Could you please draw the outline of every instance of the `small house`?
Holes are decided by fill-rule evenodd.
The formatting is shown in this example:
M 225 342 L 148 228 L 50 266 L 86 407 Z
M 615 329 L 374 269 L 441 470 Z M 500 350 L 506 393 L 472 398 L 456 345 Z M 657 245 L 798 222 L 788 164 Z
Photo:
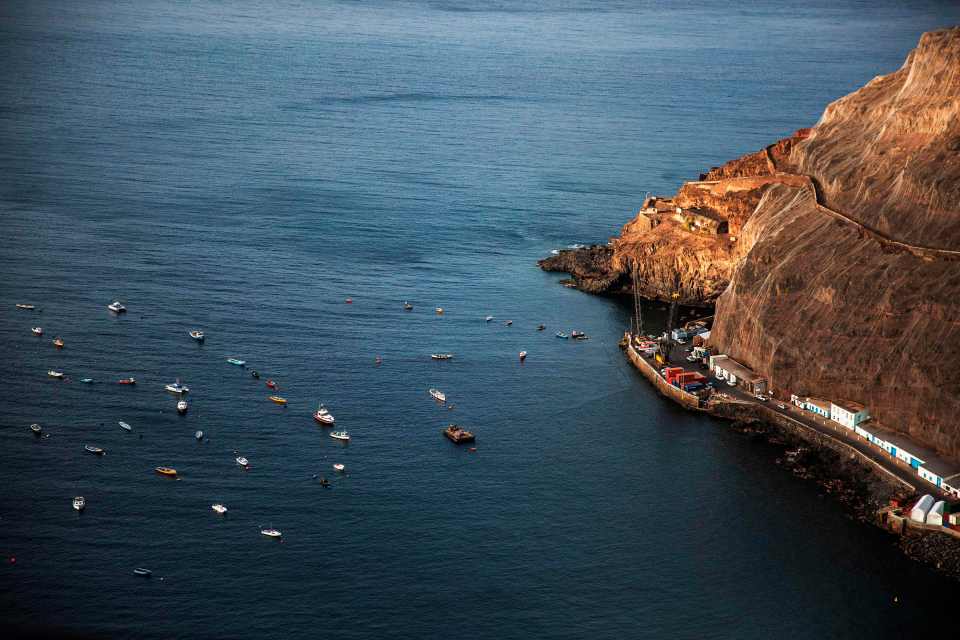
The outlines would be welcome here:
M 804 402 L 804 408 L 809 411 L 826 418 L 830 418 L 830 409 L 831 403 L 825 400 L 812 397 L 807 397 Z
M 857 425 L 870 419 L 869 411 L 861 404 L 849 401 L 830 402 L 830 419 L 844 426 L 849 429 L 855 429 Z

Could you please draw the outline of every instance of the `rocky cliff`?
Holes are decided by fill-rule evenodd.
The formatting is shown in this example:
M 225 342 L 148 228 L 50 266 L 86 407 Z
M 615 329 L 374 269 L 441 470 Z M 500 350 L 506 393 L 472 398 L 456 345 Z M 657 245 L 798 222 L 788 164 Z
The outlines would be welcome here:
M 925 34 L 902 68 L 829 105 L 816 126 L 700 176 L 700 180 L 683 185 L 673 199 L 677 207 L 703 210 L 730 220 L 729 234 L 711 235 L 693 232 L 682 216 L 639 214 L 591 264 L 592 290 L 619 290 L 629 286 L 629 271 L 636 267 L 643 295 L 663 299 L 678 290 L 684 303 L 716 303 L 716 317 L 711 339 L 714 346 L 767 376 L 777 393 L 796 393 L 857 401 L 869 407 L 878 422 L 952 458 L 960 458 L 960 375 L 951 369 L 960 359 L 960 27 Z M 544 268 L 564 269 L 577 259 L 565 256 L 565 264 L 543 262 Z

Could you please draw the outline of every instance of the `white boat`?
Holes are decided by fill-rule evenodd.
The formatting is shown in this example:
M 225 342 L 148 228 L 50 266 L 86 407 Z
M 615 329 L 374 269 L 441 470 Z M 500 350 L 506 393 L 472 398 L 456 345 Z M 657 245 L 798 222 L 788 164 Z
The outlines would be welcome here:
M 266 528 L 261 530 L 261 534 L 268 537 L 274 538 L 278 538 L 282 537 L 282 533 L 278 530 L 273 528 Z
M 237 366 L 243 366 L 247 363 L 245 362 L 247 361 L 239 359 L 231 357 L 232 358 L 227 358 L 227 362 L 230 364 Z
M 330 433 L 330 437 L 343 441 L 349 441 L 351 436 L 345 431 L 336 431 Z
M 437 307 L 435 310 L 436 314 L 441 315 L 444 313 L 444 309 L 441 307 Z
M 179 394 L 189 393 L 189 388 L 181 383 L 178 378 L 174 383 L 172 383 L 165 385 L 165 389 L 169 392 Z
M 237 464 L 243 467 L 248 467 L 249 463 L 248 459 L 242 456 L 238 456 L 235 460 L 236 460 Z
M 85 498 L 82 496 L 77 496 L 73 498 L 72 505 L 74 509 L 78 511 L 82 511 L 85 507 Z
M 15 305 L 17 309 L 28 310 L 34 310 L 36 307 L 32 304 L 28 304 L 18 303 Z
M 41 336 L 43 335 L 43 331 L 42 327 L 33 327 L 31 330 L 33 334 L 37 336 Z
M 550 251 L 551 255 L 559 255 L 560 252 L 559 249 L 554 249 Z
M 199 430 L 195 432 L 195 438 L 199 441 L 203 439 L 204 435 L 202 430 Z
M 336 463 L 332 465 L 334 470 L 341 473 L 345 471 L 345 465 L 341 463 Z
M 435 388 L 429 389 L 429 394 L 435 399 L 440 402 L 445 402 L 446 398 L 445 394 L 441 391 Z
M 115 300 L 115 301 L 108 305 L 107 306 L 108 309 L 116 313 L 121 313 L 126 312 L 126 307 L 119 302 Z
M 189 331 L 190 337 L 199 342 L 203 342 L 205 338 L 204 332 L 197 330 Z
M 129 432 L 132 431 L 132 426 L 125 422 L 121 421 L 117 423 L 119 424 L 119 426 L 124 430 Z
M 100 456 L 105 455 L 104 449 L 91 445 L 84 445 L 84 449 L 90 453 Z
M 182 415 L 186 413 L 189 407 L 188 403 L 184 400 L 180 400 L 177 404 L 177 411 Z
M 491 322 L 494 318 L 494 316 L 490 315 L 489 315 L 485 317 L 485 321 L 487 322 Z
M 431 354 L 431 358 L 437 360 L 447 360 L 453 358 L 453 354 L 449 353 L 435 353 Z
M 138 576 L 145 577 L 149 577 L 152 575 L 152 571 L 148 569 L 144 568 L 138 568 L 133 569 L 133 573 Z
M 519 354 L 520 361 L 524 361 L 527 356 L 527 352 L 525 351 L 521 351 Z
M 334 416 L 326 408 L 323 404 L 320 404 L 314 415 L 314 419 L 318 422 L 322 424 L 331 425 L 335 423 Z
M 211 509 L 215 511 L 215 512 L 219 514 L 223 514 L 227 512 L 227 508 L 223 505 L 218 503 L 211 505 Z
M 54 378 L 62 379 L 64 377 L 64 373 L 53 370 L 49 370 L 48 372 L 48 376 Z
M 38 424 L 35 423 L 30 425 L 30 429 L 34 434 L 38 436 L 41 435 L 42 431 L 42 427 Z

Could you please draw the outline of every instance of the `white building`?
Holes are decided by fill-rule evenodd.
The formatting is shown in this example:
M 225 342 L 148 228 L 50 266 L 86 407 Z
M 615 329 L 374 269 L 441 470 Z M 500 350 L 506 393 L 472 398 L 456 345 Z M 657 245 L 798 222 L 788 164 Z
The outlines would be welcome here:
M 944 522 L 945 501 L 941 500 L 935 503 L 927 513 L 926 524 L 943 526 Z
M 934 499 L 931 495 L 927 494 L 920 498 L 910 512 L 910 519 L 919 523 L 925 523 L 927 515 L 934 503 Z
M 918 475 L 925 480 L 938 487 L 940 487 L 943 481 L 942 477 L 925 467 L 921 465 L 918 469 Z
M 856 426 L 870 418 L 868 410 L 862 405 L 858 403 L 846 401 L 830 402 L 830 419 L 850 429 L 855 429 Z

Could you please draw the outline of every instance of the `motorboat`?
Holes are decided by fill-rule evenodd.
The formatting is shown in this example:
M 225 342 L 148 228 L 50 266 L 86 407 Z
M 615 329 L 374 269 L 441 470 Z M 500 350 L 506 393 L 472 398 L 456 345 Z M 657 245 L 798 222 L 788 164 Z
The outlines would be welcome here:
M 195 432 L 195 436 L 196 440 L 200 441 L 204 438 L 204 434 L 202 430 L 199 430 Z
M 176 407 L 179 414 L 183 415 L 187 413 L 189 406 L 185 400 L 181 400 L 177 403 Z
M 349 441 L 351 436 L 345 431 L 334 431 L 329 434 L 331 438 L 337 439 L 341 441 Z
M 268 537 L 275 538 L 282 538 L 282 533 L 278 530 L 274 528 L 266 528 L 261 530 L 261 534 Z
M 18 303 L 15 305 L 17 309 L 26 310 L 35 310 L 35 305 L 31 304 Z
M 445 402 L 446 398 L 445 394 L 441 391 L 435 388 L 429 389 L 429 394 L 436 400 L 440 402 Z
M 537 327 L 537 331 L 542 331 L 546 329 L 545 325 L 541 324 L 540 323 Z
M 444 435 L 453 442 L 457 444 L 476 441 L 473 433 L 464 429 L 456 424 L 452 424 L 442 431 Z
M 273 380 L 272 379 L 268 379 L 265 383 L 267 387 L 271 389 L 278 390 L 279 388 L 279 384 Z
M 448 360 L 453 358 L 453 354 L 449 353 L 435 353 L 431 354 L 431 358 L 435 360 Z
M 92 378 L 86 377 L 88 378 L 81 378 L 80 381 L 82 383 L 89 384 L 94 382 L 93 378 Z
M 252 370 L 251 372 L 251 376 L 256 379 L 258 379 L 260 378 L 260 374 L 256 370 Z
M 155 472 L 160 475 L 168 477 L 173 477 L 177 476 L 177 472 L 175 468 L 160 466 L 155 468 Z
M 84 448 L 87 452 L 100 456 L 105 455 L 105 450 L 99 447 L 91 445 L 85 445 Z
M 111 311 L 115 313 L 122 313 L 126 312 L 126 307 L 119 302 L 115 300 L 115 301 L 108 305 L 107 304 L 107 308 Z
M 348 304 L 352 304 L 353 302 L 352 298 L 346 298 L 345 303 Z
M 132 426 L 125 422 L 121 421 L 117 423 L 119 424 L 119 426 L 124 430 L 128 432 L 132 432 Z
M 489 315 L 485 317 L 485 321 L 487 322 L 491 322 L 494 318 L 494 316 L 490 315 Z
M 444 313 L 444 309 L 441 307 L 437 307 L 435 310 L 435 311 L 437 315 L 441 315 Z
M 375 364 L 379 366 L 380 365 L 382 364 L 383 360 L 382 356 L 378 355 L 377 355 L 375 359 Z
M 525 351 L 521 351 L 519 354 L 519 358 L 522 363 L 526 358 L 527 356 L 527 352 Z
M 52 342 L 54 346 L 58 349 L 62 349 L 64 346 L 64 342 L 62 338 L 58 336 L 52 341 Z
M 189 331 L 189 336 L 198 342 L 202 342 L 205 340 L 205 336 L 203 332 L 198 330 Z
M 505 326 L 512 326 L 513 322 L 512 320 L 509 320 L 505 322 Z
M 134 377 L 130 377 L 124 379 L 118 380 L 118 384 L 127 385 L 135 385 L 136 381 Z
M 336 463 L 332 465 L 334 470 L 341 473 L 345 471 L 345 465 L 341 463 Z
M 406 301 L 405 301 L 403 305 L 404 310 L 409 311 L 413 310 L 414 306 L 410 303 Z
M 165 385 L 165 389 L 169 392 L 179 394 L 184 394 L 189 392 L 189 388 L 182 384 L 178 378 L 174 383 L 172 383 Z
M 279 396 L 273 395 L 272 395 L 268 397 L 269 399 L 270 400 L 276 404 L 282 405 L 286 405 L 288 401 L 284 398 Z
M 335 421 L 334 417 L 324 405 L 320 404 L 314 415 L 314 419 L 321 424 L 329 425 L 333 425 Z
M 580 331 L 575 330 L 571 332 L 570 337 L 574 339 L 580 340 L 584 340 L 588 338 L 588 337 L 585 333 Z
M 224 505 L 217 503 L 211 506 L 212 510 L 221 515 L 227 512 L 228 510 Z
M 246 363 L 246 361 L 234 358 L 228 358 L 227 361 L 230 364 L 243 367 Z
M 141 577 L 146 577 L 148 578 L 152 576 L 152 571 L 148 569 L 138 567 L 133 570 L 134 574 Z
M 558 332 L 555 334 L 557 338 L 565 339 L 569 339 L 569 335 L 568 334 L 562 332 Z
M 33 334 L 34 335 L 38 336 L 42 336 L 43 335 L 43 331 L 42 327 L 33 327 L 31 330 Z
M 85 498 L 82 496 L 75 496 L 72 501 L 72 508 L 79 512 L 84 510 L 85 506 Z
M 321 487 L 328 488 L 330 487 L 330 483 L 328 479 L 326 477 L 322 477 L 319 479 L 319 483 Z
M 64 378 L 64 373 L 62 372 L 57 371 L 53 370 L 48 370 L 48 376 L 54 378 L 60 379 Z
M 35 423 L 30 425 L 30 429 L 35 435 L 40 436 L 42 433 L 42 427 L 38 424 Z
M 235 459 L 238 465 L 239 465 L 245 468 L 249 466 L 249 462 L 248 459 L 242 456 L 239 456 L 235 458 Z

